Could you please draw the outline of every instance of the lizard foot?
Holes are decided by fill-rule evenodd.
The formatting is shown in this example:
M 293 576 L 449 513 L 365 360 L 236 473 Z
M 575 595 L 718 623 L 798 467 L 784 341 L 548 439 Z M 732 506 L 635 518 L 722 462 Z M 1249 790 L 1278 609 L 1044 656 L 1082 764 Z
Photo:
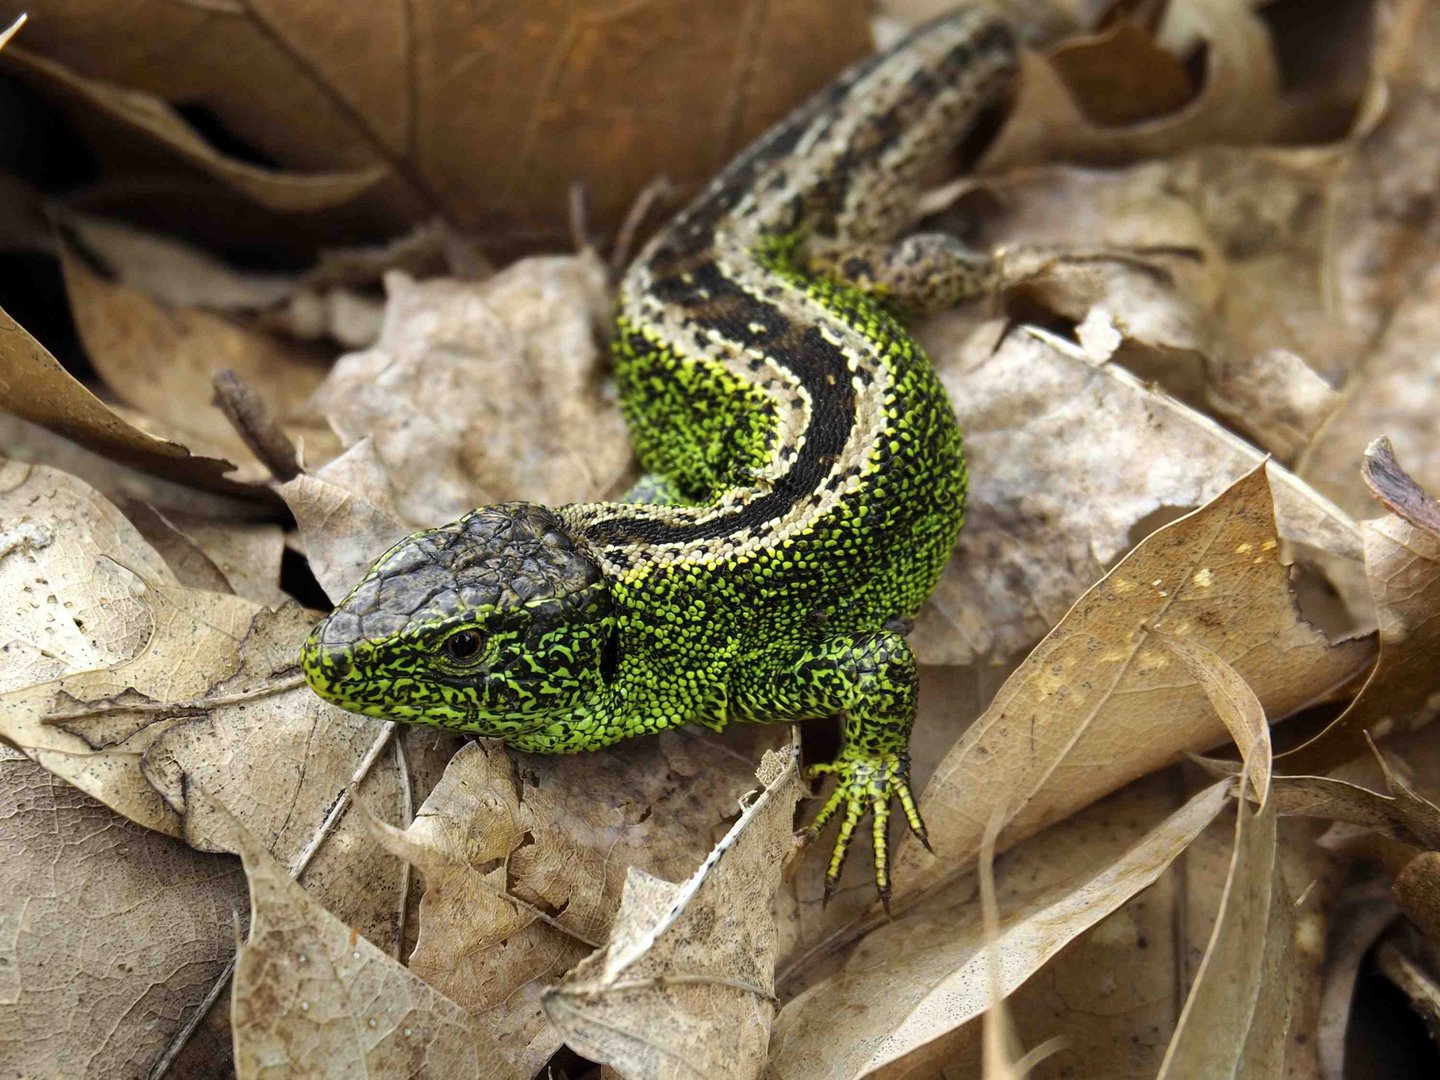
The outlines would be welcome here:
M 891 753 L 850 755 L 843 752 L 838 760 L 813 766 L 809 770 L 810 778 L 833 773 L 837 779 L 837 786 L 807 830 L 807 837 L 812 840 L 834 816 L 840 814 L 840 827 L 826 874 L 824 900 L 828 901 L 838 885 L 841 872 L 856 827 L 868 811 L 872 816 L 875 880 L 880 899 L 888 913 L 890 893 L 887 828 L 892 800 L 898 799 L 911 829 L 929 851 L 930 845 L 910 787 L 908 755 Z

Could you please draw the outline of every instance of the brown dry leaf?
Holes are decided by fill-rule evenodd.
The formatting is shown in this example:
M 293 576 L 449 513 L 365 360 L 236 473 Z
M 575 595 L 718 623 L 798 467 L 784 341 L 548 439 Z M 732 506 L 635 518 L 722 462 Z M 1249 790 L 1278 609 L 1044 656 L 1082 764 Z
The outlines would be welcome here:
M 0 748 L 0 975 L 0 1070 L 15 1076 L 142 1075 L 224 966 L 231 949 L 230 914 L 243 897 L 236 867 L 228 859 L 191 851 L 169 838 L 141 829 L 5 746 Z M 0 620 L 0 690 L 12 690 L 76 671 L 124 662 L 144 648 L 150 629 L 134 573 L 100 551 L 126 551 L 137 570 L 164 582 L 170 573 L 116 509 L 74 479 L 51 469 L 7 463 L 0 467 L 0 589 L 14 601 Z
M 1317 818 L 1357 825 L 1416 847 L 1440 848 L 1440 809 L 1417 794 L 1387 770 L 1386 778 L 1395 794 L 1387 797 L 1363 787 L 1327 777 L 1301 776 L 1280 776 L 1275 779 L 1273 793 L 1277 811 L 1281 815 Z
M 1285 461 L 1294 458 L 1337 405 L 1339 397 L 1317 370 L 1338 375 L 1348 369 L 1356 346 L 1327 308 L 1319 284 L 1324 235 L 1325 161 L 1313 151 L 1261 151 L 1216 147 L 1107 172 L 1058 166 L 1028 170 L 999 180 L 961 182 L 939 196 L 990 193 L 1002 206 L 984 217 L 985 238 L 1005 255 L 1008 305 L 1033 319 L 1038 307 L 1077 325 L 1076 335 L 1091 360 L 1120 362 L 1188 402 L 1211 409 Z
M 312 212 L 350 202 L 387 177 L 383 165 L 343 172 L 285 173 L 263 168 L 220 152 L 167 103 L 157 96 L 82 75 L 60 63 L 18 47 L 5 53 L 5 64 L 41 86 L 48 87 L 95 110 L 132 131 L 148 137 L 263 206 L 282 212 Z
M 786 854 L 793 848 L 792 830 L 796 803 L 803 793 L 798 764 L 798 747 L 766 753 L 757 774 L 764 786 L 690 879 L 677 885 L 631 866 L 608 945 L 583 961 L 542 999 L 547 1015 L 571 1047 L 628 1075 L 656 1077 L 707 1076 L 746 1077 L 757 1076 L 766 1059 L 775 1007 L 774 980 L 776 933 L 770 909 Z
M 995 346 L 997 327 L 987 324 L 954 346 L 938 339 L 946 328 L 937 322 L 926 339 L 965 432 L 972 479 L 966 526 L 939 586 L 918 621 L 914 647 L 924 662 L 957 664 L 1011 657 L 1044 635 L 1134 541 L 1131 531 L 1157 513 L 1201 505 L 1217 496 L 1231 479 L 1258 466 L 1264 455 L 1210 419 L 1150 387 L 1116 364 L 1094 365 L 1053 338 L 1018 329 Z M 1359 558 L 1362 543 L 1354 523 L 1289 472 L 1271 464 L 1281 535 L 1321 550 Z
M 277 488 L 294 516 L 311 570 L 328 597 L 337 603 L 362 576 L 377 557 L 412 530 L 397 517 L 389 484 L 371 439 L 365 438 L 314 473 L 302 473 Z
M 153 626 L 143 598 L 144 582 L 174 583 L 170 569 L 115 507 L 75 478 L 47 467 L 0 461 L 0 591 L 12 601 L 0 615 L 5 663 L 0 669 L 0 691 L 12 691 L 68 673 L 103 667 L 133 658 L 145 645 Z
M 13 1077 L 142 1077 L 227 964 L 233 948 L 233 913 L 245 903 L 239 866 L 229 857 L 193 851 L 172 839 L 134 825 L 30 761 L 0 756 L 0 1070 Z
M 1387 0 L 1377 5 L 1378 38 L 1372 94 L 1375 121 L 1363 128 L 1329 192 L 1326 282 L 1331 306 L 1361 346 L 1353 351 L 1353 372 L 1342 390 L 1344 400 L 1313 443 L 1299 471 L 1343 507 L 1356 514 L 1368 512 L 1368 497 L 1355 472 L 1365 445 L 1379 434 L 1388 435 L 1423 487 L 1440 491 L 1440 468 L 1436 465 L 1433 400 L 1440 381 L 1440 316 L 1440 273 L 1435 260 L 1440 248 L 1440 219 L 1434 194 L 1440 189 L 1440 167 L 1433 150 L 1440 138 L 1440 74 L 1434 58 L 1440 54 L 1440 10 L 1427 0 Z
M 76 481 L 47 470 L 10 466 L 26 475 L 13 479 L 15 544 L 4 563 L 17 596 L 33 596 L 26 624 L 44 630 L 28 644 L 32 653 L 79 657 L 57 674 L 30 662 L 26 678 L 49 675 L 51 681 L 28 682 L 0 697 L 0 734 L 40 764 L 135 822 L 174 837 L 184 834 L 187 787 L 198 783 L 229 798 L 250 828 L 287 861 L 304 849 L 380 731 L 379 724 L 329 707 L 302 685 L 295 673 L 296 654 L 312 619 L 292 603 L 273 611 L 241 598 L 177 587 L 166 565 L 114 510 Z M 346 817 L 307 871 L 307 883 L 335 911 L 379 943 L 392 941 L 398 931 L 399 869 L 394 859 L 365 842 L 365 823 Z M 372 771 L 360 788 L 372 805 L 397 818 L 403 805 L 403 781 L 389 763 Z M 124 643 L 125 660 L 90 655 L 110 641 Z M 444 741 L 427 751 L 417 744 L 410 754 L 448 754 L 450 742 Z M 46 513 L 23 512 L 28 502 Z
M 232 998 L 237 1076 L 241 1078 L 391 1076 L 477 1077 L 520 1078 L 488 1037 L 457 1007 L 317 903 L 223 804 L 199 787 L 189 793 L 195 811 L 192 821 L 209 838 L 242 856 L 252 904 L 249 933 L 238 954 Z
M 1290 773 L 1322 773 L 1364 752 L 1367 731 L 1377 737 L 1425 725 L 1440 711 L 1440 679 L 1434 660 L 1440 645 L 1440 505 L 1398 465 L 1388 439 L 1378 439 L 1366 448 L 1363 476 L 1377 499 L 1394 512 L 1378 520 L 1364 522 L 1366 571 L 1379 622 L 1381 652 L 1372 672 L 1351 705 L 1314 739 L 1279 758 L 1281 768 Z
M 671 880 L 687 878 L 727 828 L 737 798 L 753 781 L 753 764 L 760 751 L 785 737 L 780 728 L 747 728 L 740 742 L 684 730 L 632 742 L 605 753 L 556 758 L 511 754 L 498 745 L 471 744 L 460 751 L 408 830 L 378 829 L 380 841 L 423 871 L 427 889 L 420 910 L 420 935 L 410 965 L 416 973 L 478 1016 L 521 1069 L 537 1070 L 560 1043 L 539 1007 L 541 991 L 609 937 L 629 866 Z
M 315 397 L 316 403 L 348 447 L 369 436 L 387 474 L 402 519 L 418 525 L 437 525 L 482 504 L 525 498 L 554 505 L 601 496 L 617 485 L 631 461 L 629 442 L 620 412 L 600 392 L 601 355 L 594 338 L 609 309 L 604 267 L 591 252 L 580 256 L 526 259 L 479 285 L 447 280 L 416 284 L 398 273 L 388 276 L 386 322 L 374 349 L 342 357 Z
M 763 128 L 868 48 L 867 6 L 855 0 L 758 6 L 741 0 L 699 5 L 672 0 L 631 3 L 565 2 L 542 9 L 504 5 L 465 9 L 335 4 L 150 4 L 124 12 L 97 0 L 54 2 L 26 29 L 20 72 L 45 78 L 134 129 L 148 132 L 232 185 L 239 181 L 230 164 L 205 157 L 192 131 L 177 123 L 162 102 L 202 102 L 228 131 L 282 163 L 280 176 L 256 170 L 292 199 L 307 190 L 292 173 L 334 172 L 309 181 L 322 203 L 365 189 L 378 170 L 387 176 L 363 203 L 368 218 L 391 225 L 440 215 L 462 229 L 532 245 L 565 238 L 567 192 L 577 178 L 587 179 L 596 222 L 612 228 L 641 188 L 661 172 L 693 185 L 708 178 Z
M 1331 643 L 1297 616 L 1278 548 L 1269 482 L 1263 466 L 1237 482 L 1200 510 L 1149 536 L 1088 592 L 1030 655 L 942 762 L 920 801 L 937 853 L 932 857 L 906 838 L 895 864 L 897 890 L 914 894 L 969 868 L 978 849 L 985 807 L 1001 804 L 1018 808 L 1005 834 L 1013 842 L 1188 751 L 1216 744 L 1225 735 L 1204 695 L 1149 633 L 1154 628 L 1192 639 L 1234 663 L 1270 713 L 1282 717 L 1349 681 L 1370 656 L 1366 642 Z
M 1100 123 L 1090 117 L 1065 78 L 1070 62 L 1063 54 L 1059 64 L 1031 54 L 1025 57 L 1020 88 L 1013 112 L 983 160 L 984 171 L 993 173 L 1036 162 L 1064 158 L 1097 161 L 1161 155 L 1207 142 L 1254 143 L 1270 138 L 1278 113 L 1279 80 L 1272 44 L 1264 24 L 1246 0 L 1190 0 L 1169 4 L 1154 39 L 1160 48 L 1181 59 L 1203 45 L 1206 57 L 1205 82 L 1194 98 L 1170 114 L 1155 116 L 1153 110 L 1163 101 L 1173 100 L 1173 91 L 1157 95 L 1143 110 L 1150 117 L 1124 126 Z M 1137 31 L 1108 38 L 1107 47 L 1111 51 L 1134 47 Z
M 241 474 L 261 481 L 268 476 L 253 464 L 253 455 L 214 404 L 213 374 L 230 368 L 246 383 L 261 388 L 284 422 L 303 431 L 312 449 L 328 439 L 321 422 L 305 408 L 308 399 L 326 374 L 322 356 L 315 350 L 228 322 L 224 318 L 197 309 L 171 309 L 129 286 L 106 281 L 71 250 L 62 247 L 61 256 L 72 312 L 88 355 L 103 379 L 127 402 L 188 439 L 221 445 L 229 458 L 249 465 Z
M 1245 757 L 1245 777 L 1259 804 L 1253 809 L 1248 799 L 1238 799 L 1235 841 L 1230 869 L 1209 946 L 1190 991 L 1159 1075 L 1161 1080 L 1206 1076 L 1277 1078 L 1285 1076 L 1287 1038 L 1295 989 L 1292 916 L 1279 859 L 1276 809 L 1270 792 L 1271 756 L 1269 729 L 1261 702 L 1236 669 L 1194 639 L 1165 635 L 1160 638 L 1201 686 Z
M 776 1021 L 769 1077 L 854 1077 L 915 1052 L 985 1012 L 990 999 L 983 929 L 970 892 L 962 891 L 874 929 L 862 939 L 837 975 L 814 985 L 785 1005 Z M 1115 851 L 1113 841 L 1084 852 L 1092 865 L 1075 865 L 1074 840 L 1060 829 L 1031 841 L 1040 852 L 1059 843 L 1060 851 L 1046 852 L 1070 863 L 1068 874 L 1055 881 L 1041 869 L 1042 888 L 1035 889 L 1026 861 L 1043 867 L 1054 859 L 1037 859 L 1022 846 L 1014 851 L 1015 878 L 1022 883 L 1002 905 L 998 946 L 1002 962 L 1001 990 L 1008 995 L 1072 941 L 1158 879 L 1181 852 L 1227 805 L 1224 784 L 1210 786 L 1141 838 Z M 1002 886 L 1011 872 L 1009 857 L 1000 864 Z M 836 1039 L 837 1028 L 846 1031 L 845 1039 Z
M 1430 850 L 1421 853 L 1405 866 L 1395 880 L 1393 890 L 1396 904 L 1427 938 L 1431 948 L 1440 948 L 1440 851 Z
M 162 512 L 144 502 L 131 502 L 124 507 L 126 516 L 149 544 L 164 560 L 180 584 L 190 588 L 225 593 L 235 593 L 234 588 L 212 559 L 190 538 L 173 525 Z
M 215 566 L 233 593 L 261 604 L 277 605 L 288 599 L 278 584 L 284 547 L 284 533 L 280 526 L 274 524 L 221 521 L 172 512 L 169 519 L 171 525 Z
M 0 407 L 113 459 L 162 476 L 191 483 L 213 491 L 254 496 L 257 490 L 223 477 L 236 467 L 229 461 L 192 455 L 185 446 L 144 432 L 120 417 L 65 371 L 51 353 L 5 313 L 0 310 Z

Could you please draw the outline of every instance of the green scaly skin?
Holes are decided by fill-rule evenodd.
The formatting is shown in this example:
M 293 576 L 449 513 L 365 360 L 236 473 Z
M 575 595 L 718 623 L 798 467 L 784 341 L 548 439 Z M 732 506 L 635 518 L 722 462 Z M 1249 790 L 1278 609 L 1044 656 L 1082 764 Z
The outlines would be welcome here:
M 814 769 L 837 780 L 811 831 L 838 815 L 841 826 L 825 881 L 830 895 L 858 822 L 872 815 L 876 885 L 888 901 L 887 824 L 894 799 L 921 840 L 926 836 L 908 784 L 908 738 L 916 709 L 916 664 L 903 634 L 936 584 L 963 521 L 966 474 L 960 435 L 942 385 L 896 314 L 934 309 L 986 290 L 993 279 L 992 263 L 946 236 L 922 234 L 899 240 L 925 175 L 955 152 L 983 114 L 1006 101 L 1016 65 L 1012 37 L 993 15 L 967 8 L 926 26 L 888 52 L 858 65 L 743 154 L 639 256 L 621 285 L 615 357 L 622 403 L 646 477 L 629 501 L 548 508 L 522 502 L 483 508 L 444 528 L 416 534 L 388 551 L 304 645 L 301 664 L 316 693 L 354 712 L 502 738 L 518 751 L 571 754 L 688 723 L 771 722 L 844 715 L 844 744 L 836 761 Z

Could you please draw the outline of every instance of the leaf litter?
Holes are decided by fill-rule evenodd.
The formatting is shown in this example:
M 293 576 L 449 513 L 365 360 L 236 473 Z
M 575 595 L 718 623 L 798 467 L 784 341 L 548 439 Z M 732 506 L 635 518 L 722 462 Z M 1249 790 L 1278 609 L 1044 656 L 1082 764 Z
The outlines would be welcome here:
M 583 1074 L 570 1049 L 622 1076 L 1334 1075 L 1359 963 L 1378 933 L 1359 933 L 1322 989 L 1328 912 L 1346 910 L 1348 872 L 1371 851 L 1417 931 L 1380 938 L 1377 968 L 1429 1016 L 1439 787 L 1421 765 L 1433 754 L 1435 589 L 1433 263 L 1440 189 L 1430 150 L 1440 18 L 1420 0 L 1341 5 L 1330 34 L 1374 15 L 1370 52 L 1235 0 L 1193 0 L 1092 25 L 1038 20 L 1020 97 L 977 173 L 928 200 L 938 216 L 1005 252 L 997 295 L 918 326 L 966 427 L 974 478 L 968 525 L 913 641 L 927 663 L 915 765 L 936 857 L 899 842 L 894 920 L 878 915 L 858 851 L 839 895 L 822 909 L 817 882 L 824 851 L 791 840 L 804 793 L 784 731 L 678 732 L 581 758 L 545 759 L 339 714 L 298 685 L 293 657 L 318 605 L 338 599 L 393 539 L 488 501 L 606 498 L 625 486 L 631 458 L 602 353 L 611 282 L 594 252 L 511 260 L 561 232 L 554 181 L 574 154 L 591 165 L 590 223 L 605 231 L 664 156 L 689 146 L 681 177 L 704 178 L 761 111 L 772 115 L 858 48 L 851 24 L 819 50 L 785 49 L 820 6 L 746 44 L 756 96 L 715 103 L 713 69 L 682 61 L 665 77 L 727 112 L 722 139 L 666 138 L 620 167 L 584 131 L 627 134 L 633 98 L 604 71 L 564 67 L 618 33 L 664 56 L 679 21 L 568 17 L 568 45 L 543 37 L 577 113 L 537 124 L 523 154 L 469 153 L 467 176 L 422 149 L 453 83 L 385 96 L 383 56 L 368 83 L 290 15 L 229 12 L 232 30 L 277 32 L 211 106 L 282 166 L 266 170 L 205 142 L 161 73 L 95 45 L 132 31 L 106 12 L 25 30 L 11 65 L 101 146 L 108 179 L 125 174 L 127 138 L 219 180 L 248 211 L 184 223 L 181 200 L 142 205 L 114 185 L 54 206 L 78 346 L 39 341 L 12 319 L 0 345 L 0 404 L 48 432 L 5 417 L 0 474 L 0 579 L 7 587 L 0 694 L 7 897 L 0 923 L 0 1062 L 12 1071 L 142 1075 L 171 1063 L 246 1076 L 429 1072 L 463 1075 Z M 285 476 L 211 405 L 219 367 L 258 399 L 297 452 Z M 170 74 L 234 71 L 179 10 L 147 27 L 157 49 L 198 42 Z M 236 268 L 240 222 L 313 267 Z M 1241 773 L 1205 778 L 1182 756 L 1236 742 Z M 239 872 L 224 851 L 242 852 L 253 906 L 231 984 Z M 257 112 L 244 80 L 269 78 L 292 107 L 281 120 Z M 1295 714 L 1310 743 L 1272 759 L 1269 726 Z M 419 25 L 384 46 L 431 62 L 434 35 Z M 516 29 L 497 15 L 474 28 L 487 49 Z M 492 181 L 545 164 L 526 191 Z M 216 998 L 205 1027 L 232 1052 L 187 1034 Z M 1290 68 L 1309 48 L 1328 79 Z M 393 139 L 408 121 L 425 134 L 407 150 Z M 1357 771 L 1376 740 L 1382 773 Z

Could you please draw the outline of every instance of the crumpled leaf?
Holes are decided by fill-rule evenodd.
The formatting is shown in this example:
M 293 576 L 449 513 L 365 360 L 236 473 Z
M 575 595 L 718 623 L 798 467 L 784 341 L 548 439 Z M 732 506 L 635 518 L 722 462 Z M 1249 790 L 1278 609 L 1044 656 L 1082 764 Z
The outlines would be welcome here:
M 373 350 L 341 357 L 314 400 L 348 447 L 369 436 L 386 470 L 399 514 L 409 523 L 430 526 L 452 520 L 478 505 L 522 498 L 554 505 L 600 496 L 618 484 L 631 459 L 623 418 L 597 387 L 601 360 L 594 333 L 609 311 L 604 268 L 594 254 L 524 260 L 481 284 L 443 281 L 416 284 L 398 273 L 386 277 L 390 297 L 382 335 Z
M 376 454 L 373 440 L 367 437 L 313 473 L 302 473 L 277 488 L 295 518 L 312 572 L 329 598 L 337 604 L 380 555 L 412 530 L 398 517 L 385 471 Z
M 176 153 L 257 199 L 290 211 L 337 202 L 371 188 L 361 207 L 370 221 L 388 227 L 437 215 L 489 242 L 534 245 L 567 241 L 567 194 L 577 178 L 586 179 L 596 227 L 612 230 L 642 187 L 663 172 L 693 187 L 708 178 L 765 127 L 868 48 L 867 5 L 804 2 L 759 9 L 738 0 L 702 5 L 663 0 L 634 7 L 567 2 L 540 13 L 522 6 L 412 11 L 395 6 L 252 4 L 149 5 L 125 12 L 95 0 L 55 2 L 25 30 L 26 58 L 11 58 L 12 68 L 81 96 L 87 108 L 154 135 Z M 177 119 L 165 103 L 201 102 L 230 135 L 275 159 L 280 173 L 253 167 L 243 175 Z M 251 188 L 268 179 L 273 190 Z
M 106 281 L 73 252 L 62 248 L 61 259 L 72 310 L 88 356 L 106 382 L 129 403 L 186 438 L 205 440 L 223 447 L 228 459 L 253 463 L 253 454 L 214 405 L 213 375 L 220 369 L 232 369 L 245 383 L 264 388 L 266 397 L 281 409 L 281 418 L 304 431 L 313 450 L 329 438 L 318 418 L 300 408 L 326 374 L 319 355 L 309 348 L 237 325 L 204 311 L 167 308 L 131 287 Z M 265 479 L 253 466 L 241 474 Z
M 1200 505 L 1216 497 L 1232 478 L 1259 465 L 1264 455 L 1208 418 L 1148 386 L 1114 363 L 1096 366 L 1032 334 L 1017 330 L 994 347 L 994 327 L 983 327 L 957 348 L 927 339 L 965 434 L 972 479 L 965 527 L 938 589 L 919 619 L 913 647 L 925 663 L 958 663 L 1010 657 L 1044 634 L 1134 540 L 1130 531 L 1157 511 Z M 1271 464 L 1281 535 L 1319 549 L 1358 557 L 1362 548 L 1355 524 L 1290 472 Z
M 18 591 L 55 573 L 55 585 L 31 591 L 50 614 L 29 621 L 50 627 L 37 643 L 48 650 L 52 638 L 81 657 L 87 642 L 136 640 L 132 659 L 83 664 L 94 668 L 19 687 L 0 697 L 0 734 L 42 765 L 138 824 L 175 837 L 186 835 L 187 790 L 197 783 L 230 799 L 243 821 L 286 861 L 304 849 L 379 733 L 379 724 L 328 706 L 305 687 L 296 673 L 298 649 L 312 622 L 293 602 L 273 611 L 240 597 L 177 587 L 163 562 L 132 529 L 108 524 L 94 532 L 75 530 L 63 540 L 27 548 L 23 515 L 16 555 L 30 551 L 44 562 L 14 563 Z M 394 858 L 364 843 L 365 823 L 346 816 L 309 867 L 305 881 L 330 908 L 382 944 L 396 935 L 400 874 Z M 373 770 L 360 789 L 372 805 L 398 817 L 403 791 L 398 771 L 389 764 Z M 414 744 L 411 755 L 449 754 L 448 739 Z M 67 484 L 110 515 L 97 496 L 71 479 Z M 65 515 L 58 513 L 46 528 L 61 530 Z M 16 499 L 23 502 L 33 491 L 20 487 Z M 53 473 L 35 470 L 42 482 Z
M 559 1045 L 560 1034 L 546 1021 L 540 1006 L 541 991 L 609 937 L 629 867 L 668 879 L 686 879 L 727 828 L 737 798 L 753 781 L 753 764 L 760 750 L 784 739 L 783 728 L 742 728 L 740 741 L 684 730 L 637 740 L 603 753 L 561 757 L 518 755 L 492 744 L 468 744 L 456 756 L 408 830 L 375 826 L 380 842 L 421 869 L 426 885 L 411 970 L 476 1014 L 522 1070 L 537 1070 Z
M 1209 944 L 1186 1001 L 1159 1075 L 1162 1080 L 1206 1076 L 1278 1078 L 1286 1075 L 1286 1046 L 1295 986 L 1292 918 L 1277 847 L 1277 815 L 1270 789 L 1272 763 L 1268 724 L 1262 704 L 1234 667 L 1194 639 L 1166 635 L 1160 638 L 1203 689 L 1245 757 L 1245 779 L 1254 790 L 1259 805 L 1253 808 L 1248 799 L 1238 799 L 1234 849 L 1226 887 Z
M 144 578 L 166 584 L 175 580 L 166 564 L 144 541 L 123 514 L 81 482 L 58 470 L 14 462 L 0 462 L 0 591 L 13 602 L 0 610 L 0 634 L 4 635 L 6 663 L 0 669 L 0 692 L 48 681 L 66 673 L 106 666 L 133 657 L 145 644 L 153 626 L 141 595 Z M 124 562 L 102 556 L 102 552 L 123 553 Z
M 1027 55 L 1012 116 L 986 154 L 982 166 L 990 173 L 1060 157 L 1112 161 L 1128 157 L 1157 156 L 1208 141 L 1246 143 L 1266 141 L 1278 116 L 1278 74 L 1272 45 L 1263 23 L 1246 0 L 1194 0 L 1167 5 L 1155 42 L 1181 59 L 1203 42 L 1206 58 L 1205 82 L 1193 99 L 1167 115 L 1151 115 L 1130 124 L 1100 123 L 1090 117 L 1065 79 L 1067 72 L 1074 76 L 1074 63 L 1062 53 L 1058 63 Z M 1136 33 L 1112 35 L 1106 42 L 1107 50 L 1133 49 Z M 1164 95 L 1146 103 L 1148 112 L 1174 98 Z
M 204 835 L 241 855 L 249 883 L 251 904 L 250 932 L 239 952 L 231 997 L 238 1078 L 418 1075 L 520 1078 L 487 1036 L 462 1011 L 320 905 L 296 883 L 270 853 L 219 801 L 199 787 L 189 792 L 196 812 L 192 824 L 203 824 Z
M 980 1016 L 991 1002 L 980 912 L 967 890 L 875 928 L 857 946 L 838 975 L 815 984 L 785 1005 L 777 1019 L 768 1077 L 855 1077 L 912 1054 Z M 1158 879 L 1185 848 L 1227 805 L 1224 784 L 1211 785 L 1151 830 L 1115 850 L 1113 841 L 1102 842 L 1105 860 L 1068 868 L 1069 874 L 1036 889 L 1026 875 L 1027 862 L 1043 864 L 1020 847 L 1014 853 L 1016 880 L 1024 883 L 1002 899 L 998 942 L 1002 992 L 1009 995 L 1068 944 Z M 1043 851 L 1052 838 L 1043 835 L 1029 842 Z M 1012 872 L 1005 860 L 999 867 L 1002 887 Z
M 230 914 L 242 898 L 237 866 L 222 857 L 190 851 L 175 841 L 132 824 L 5 745 L 0 748 L 0 1066 L 12 1075 L 142 1075 L 224 967 L 231 950 Z M 127 551 L 133 568 L 167 581 L 170 572 L 116 509 L 73 478 L 53 470 L 10 462 L 0 465 L 0 589 L 14 601 L 0 610 L 0 690 L 13 690 L 77 671 L 123 662 L 144 647 L 151 625 L 135 592 L 136 575 L 96 550 Z
M 798 748 L 767 753 L 757 774 L 764 787 L 689 880 L 677 885 L 631 866 L 608 945 L 583 961 L 542 999 L 546 1013 L 572 1047 L 631 1076 L 676 1077 L 695 1074 L 741 1077 L 756 1076 L 765 1061 L 775 1007 L 774 976 L 776 933 L 769 909 L 786 853 L 793 848 L 792 827 L 796 803 L 804 791 L 798 769 Z
M 1388 439 L 1378 439 L 1366 449 L 1363 476 L 1377 499 L 1394 512 L 1378 520 L 1364 522 L 1366 575 L 1375 604 L 1380 630 L 1380 653 L 1372 672 L 1348 708 L 1311 741 L 1279 757 L 1281 767 L 1289 773 L 1322 773 L 1364 752 L 1367 731 L 1377 737 L 1427 724 L 1440 709 L 1440 676 L 1436 673 L 1435 657 L 1440 645 L 1440 504 L 1398 465 Z
M 1440 86 L 1434 58 L 1440 48 L 1440 11 L 1425 0 L 1388 0 L 1377 5 L 1378 38 L 1372 98 L 1377 104 L 1374 123 L 1362 131 L 1328 193 L 1330 230 L 1325 282 L 1332 307 L 1365 347 L 1355 349 L 1341 404 L 1311 446 L 1298 471 L 1342 507 L 1355 514 L 1368 513 L 1368 495 L 1355 472 L 1366 444 L 1378 435 L 1388 435 L 1422 487 L 1440 491 L 1440 469 L 1434 449 L 1433 388 L 1440 377 L 1440 266 L 1440 213 L 1436 212 L 1435 192 L 1440 186 L 1440 165 L 1432 150 L 1440 136 Z
M 970 867 L 978 848 L 986 807 L 1000 804 L 1017 807 L 1006 833 L 1012 842 L 1190 750 L 1216 744 L 1225 734 L 1203 694 L 1149 634 L 1153 628 L 1194 639 L 1232 661 L 1271 713 L 1281 717 L 1351 679 L 1370 654 L 1366 642 L 1331 643 L 1297 616 L 1280 559 L 1270 489 L 1264 466 L 1235 483 L 1205 507 L 1149 536 L 1086 594 L 1024 662 L 942 762 L 920 800 L 937 855 L 932 856 L 906 837 L 895 862 L 896 891 L 912 895 Z
M 0 755 L 0 1068 L 12 1076 L 143 1076 L 225 967 L 233 951 L 233 912 L 245 902 L 239 867 L 228 857 L 193 851 L 170 838 L 136 826 L 28 760 Z
M 7 66 L 88 106 L 137 133 L 148 136 L 162 146 L 265 207 L 284 212 L 317 211 L 351 201 L 384 179 L 388 170 L 380 165 L 348 171 L 301 173 L 285 173 L 260 167 L 219 151 L 162 98 L 99 79 L 89 78 L 64 65 L 25 49 L 15 48 L 5 53 Z
M 0 310 L 0 408 L 122 462 L 161 476 L 182 480 L 218 492 L 255 495 L 254 489 L 223 477 L 236 467 L 229 461 L 196 456 L 181 444 L 150 435 L 121 418 L 66 372 L 50 353 L 6 313 Z

